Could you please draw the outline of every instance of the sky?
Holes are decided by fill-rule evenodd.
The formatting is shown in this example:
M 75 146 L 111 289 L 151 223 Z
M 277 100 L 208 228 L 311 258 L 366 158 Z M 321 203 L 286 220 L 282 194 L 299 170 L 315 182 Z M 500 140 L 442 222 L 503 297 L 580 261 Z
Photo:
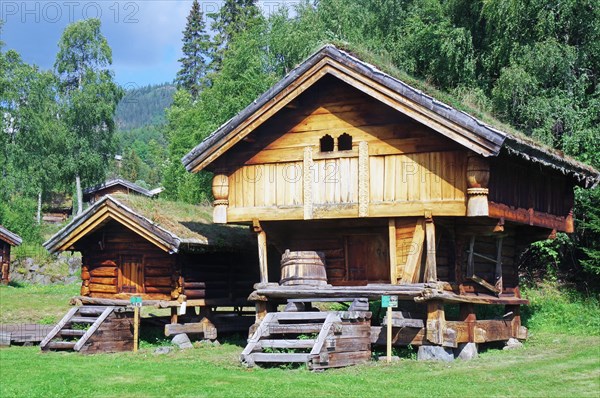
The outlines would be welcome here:
M 115 73 L 115 81 L 127 89 L 167 82 L 172 82 L 180 66 L 177 59 L 181 58 L 182 35 L 193 0 L 97 0 L 93 1 L 81 0 L 40 1 L 20 0 L 0 0 L 0 17 L 5 23 L 2 30 L 0 40 L 5 42 L 4 50 L 13 49 L 20 53 L 25 62 L 38 65 L 42 69 L 52 69 L 58 48 L 58 42 L 64 29 L 68 24 L 81 19 L 92 18 L 100 18 L 102 25 L 102 32 L 112 49 L 113 61 L 112 69 Z M 223 1 L 201 1 L 200 5 L 205 14 L 218 11 Z M 266 1 L 258 2 L 264 13 L 268 14 L 286 1 L 278 0 Z M 206 25 L 210 26 L 210 19 Z

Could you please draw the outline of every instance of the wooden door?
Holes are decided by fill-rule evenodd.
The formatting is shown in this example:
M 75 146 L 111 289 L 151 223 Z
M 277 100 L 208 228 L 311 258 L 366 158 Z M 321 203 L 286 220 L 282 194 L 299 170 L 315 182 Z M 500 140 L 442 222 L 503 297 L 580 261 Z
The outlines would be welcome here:
M 125 293 L 144 293 L 144 271 L 142 259 L 140 257 L 130 256 L 122 256 L 121 260 L 119 276 L 119 282 L 120 292 Z
M 382 234 L 362 234 L 360 235 L 351 235 L 346 237 L 347 281 L 351 284 L 364 284 L 371 282 L 390 283 L 390 271 L 389 266 L 388 243 L 387 238 Z

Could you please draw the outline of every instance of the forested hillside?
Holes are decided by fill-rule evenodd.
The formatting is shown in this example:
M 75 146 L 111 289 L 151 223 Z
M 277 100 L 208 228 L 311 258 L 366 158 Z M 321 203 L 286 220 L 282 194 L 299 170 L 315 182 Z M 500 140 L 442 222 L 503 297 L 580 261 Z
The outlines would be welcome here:
M 115 117 L 118 128 L 115 134 L 118 152 L 123 157 L 120 169 L 114 163 L 109 172 L 112 176 L 120 176 L 135 182 L 147 188 L 154 188 L 162 183 L 162 171 L 165 166 L 167 151 L 167 142 L 164 136 L 164 126 L 166 122 L 166 109 L 173 103 L 173 95 L 176 90 L 173 84 L 164 83 L 157 85 L 152 85 L 128 90 L 118 105 Z
M 128 89 L 122 99 L 117 106 L 115 118 L 117 127 L 120 131 L 134 129 L 150 125 L 157 125 L 162 124 L 166 121 L 165 116 L 165 109 L 171 105 L 173 100 L 173 95 L 176 89 L 174 85 L 167 83 L 146 86 L 139 88 L 134 88 Z

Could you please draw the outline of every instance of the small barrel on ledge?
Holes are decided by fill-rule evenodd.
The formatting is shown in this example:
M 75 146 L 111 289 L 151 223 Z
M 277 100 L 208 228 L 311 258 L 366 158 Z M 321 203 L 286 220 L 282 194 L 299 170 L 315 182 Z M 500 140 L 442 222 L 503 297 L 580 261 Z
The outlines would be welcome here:
M 281 259 L 281 276 L 280 285 L 289 286 L 297 285 L 314 286 L 327 285 L 326 266 L 325 256 L 323 252 L 312 251 L 294 251 L 286 250 Z

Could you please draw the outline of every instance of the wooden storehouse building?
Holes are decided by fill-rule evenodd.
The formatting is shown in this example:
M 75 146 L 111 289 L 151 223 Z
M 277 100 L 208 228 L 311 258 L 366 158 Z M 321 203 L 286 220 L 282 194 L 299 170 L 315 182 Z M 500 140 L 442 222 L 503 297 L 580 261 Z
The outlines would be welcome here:
M 274 304 L 359 299 L 377 300 L 383 295 L 397 295 L 401 302 L 393 317 L 393 342 L 398 345 L 430 345 L 452 349 L 464 344 L 527 338 L 527 331 L 520 323 L 520 306 L 528 303 L 519 294 L 518 255 L 529 243 L 552 236 L 556 231 L 573 232 L 574 187 L 593 188 L 600 180 L 598 171 L 518 134 L 501 131 L 418 90 L 345 51 L 329 45 L 319 50 L 237 115 L 214 132 L 182 159 L 188 171 L 208 170 L 214 173 L 214 223 L 251 225 L 256 233 L 260 264 L 260 279 L 251 298 L 256 301 L 257 319 L 275 323 Z M 261 342 L 273 327 L 262 321 L 242 357 L 249 362 L 283 360 L 265 353 Z M 476 319 L 476 309 L 480 305 L 505 305 L 503 319 Z M 286 357 L 290 360 L 309 361 L 316 367 L 347 363 L 318 355 L 320 347 L 308 356 Z M 383 334 L 374 326 L 371 341 L 381 343 Z M 445 310 L 458 304 L 457 316 L 447 316 Z M 378 321 L 363 314 L 359 318 L 375 326 Z M 270 261 L 273 249 L 283 262 Z M 295 256 L 301 259 L 292 266 L 288 260 Z
M 52 253 L 63 251 L 77 251 L 82 253 L 81 296 L 74 299 L 81 311 L 87 311 L 86 306 L 99 306 L 115 308 L 128 306 L 132 296 L 142 297 L 142 304 L 172 309 L 171 325 L 166 325 L 165 334 L 204 331 L 205 337 L 216 338 L 215 322 L 213 311 L 220 307 L 242 308 L 249 305 L 247 299 L 258 276 L 257 248 L 248 227 L 216 225 L 210 220 L 210 209 L 162 200 L 154 200 L 142 195 L 115 194 L 104 196 L 43 244 Z M 196 314 L 206 318 L 201 325 L 178 325 L 177 309 L 185 306 L 187 314 Z M 115 339 L 129 342 L 126 348 L 98 342 L 97 351 L 129 349 L 133 338 L 128 327 L 126 332 Z M 46 342 L 53 349 L 51 338 Z M 72 316 L 82 318 L 73 311 Z M 76 348 L 89 348 L 82 344 Z M 57 346 L 53 348 L 73 348 Z
M 132 182 L 119 177 L 107 180 L 103 183 L 87 188 L 83 190 L 83 200 L 92 204 L 106 195 L 121 193 L 124 194 L 141 195 L 150 198 L 156 197 L 162 191 L 162 187 L 154 190 L 148 190 Z
M 8 284 L 10 280 L 9 273 L 10 275 L 10 255 L 11 247 L 20 245 L 22 241 L 21 237 L 0 225 L 0 283 L 4 284 Z

